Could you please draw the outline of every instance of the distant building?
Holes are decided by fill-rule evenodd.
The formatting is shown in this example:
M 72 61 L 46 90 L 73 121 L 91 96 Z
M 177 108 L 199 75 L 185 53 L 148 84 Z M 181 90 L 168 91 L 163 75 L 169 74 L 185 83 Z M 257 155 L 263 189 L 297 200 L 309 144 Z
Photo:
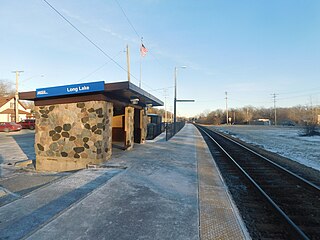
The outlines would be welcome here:
M 249 123 L 252 125 L 271 125 L 271 123 L 270 119 L 257 119 L 252 121 Z
M 15 120 L 15 101 L 14 97 L 0 97 L 0 122 L 14 122 Z M 18 108 L 19 110 L 18 122 L 22 120 L 23 119 L 30 118 L 32 117 L 31 110 L 26 108 L 19 100 Z

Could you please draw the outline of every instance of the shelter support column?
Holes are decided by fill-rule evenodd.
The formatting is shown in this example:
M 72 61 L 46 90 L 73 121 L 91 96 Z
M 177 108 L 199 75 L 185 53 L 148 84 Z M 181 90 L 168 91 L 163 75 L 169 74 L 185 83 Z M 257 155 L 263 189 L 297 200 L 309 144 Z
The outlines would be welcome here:
M 125 148 L 128 150 L 132 149 L 134 144 L 134 108 L 129 106 L 127 107 L 125 107 L 125 144 Z
M 140 121 L 141 135 L 141 139 L 140 143 L 144 143 L 146 139 L 147 135 L 147 128 L 148 120 L 147 111 L 145 110 L 140 110 Z

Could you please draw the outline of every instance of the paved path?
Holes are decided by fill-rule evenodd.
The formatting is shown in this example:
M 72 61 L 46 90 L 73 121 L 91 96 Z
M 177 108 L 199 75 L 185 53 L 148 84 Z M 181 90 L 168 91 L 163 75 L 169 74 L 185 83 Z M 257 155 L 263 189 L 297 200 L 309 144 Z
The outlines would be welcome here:
M 200 156 L 199 152 L 205 145 L 199 133 L 193 125 L 187 125 L 177 135 L 168 142 L 159 141 L 142 145 L 136 145 L 134 149 L 116 157 L 105 164 L 104 168 L 83 170 L 69 176 L 64 177 L 32 192 L 27 195 L 0 208 L 0 239 L 19 239 L 23 237 L 29 239 L 178 239 L 200 239 L 199 223 L 200 215 L 204 214 L 205 208 L 199 211 L 197 161 Z M 237 239 L 243 239 L 242 227 L 237 227 L 237 234 Z M 228 213 L 237 214 L 228 205 Z M 216 229 L 207 227 L 201 231 L 213 231 Z M 236 216 L 233 224 L 241 224 Z M 223 234 L 219 228 L 221 239 L 226 239 Z M 223 186 L 215 191 L 226 191 Z M 220 236 L 218 235 L 205 235 L 201 236 Z M 209 221 L 216 220 L 210 217 Z M 205 206 L 203 201 L 201 206 Z M 201 239 L 211 239 L 206 237 Z

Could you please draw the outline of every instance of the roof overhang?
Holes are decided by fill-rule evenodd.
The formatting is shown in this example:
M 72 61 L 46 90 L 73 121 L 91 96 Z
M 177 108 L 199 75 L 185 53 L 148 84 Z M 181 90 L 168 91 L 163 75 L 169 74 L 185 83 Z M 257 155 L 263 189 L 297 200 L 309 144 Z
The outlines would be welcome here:
M 22 100 L 28 100 L 35 101 L 35 105 L 39 106 L 44 105 L 67 103 L 86 101 L 97 100 L 102 100 L 114 102 L 124 105 L 135 105 L 140 107 L 153 106 L 163 106 L 164 104 L 161 100 L 128 81 L 123 82 L 105 83 L 104 86 L 104 91 L 89 93 L 72 95 L 47 97 L 36 98 L 36 91 L 24 92 L 19 93 L 19 98 Z M 137 101 L 136 104 L 133 104 L 133 99 L 138 99 L 138 103 Z

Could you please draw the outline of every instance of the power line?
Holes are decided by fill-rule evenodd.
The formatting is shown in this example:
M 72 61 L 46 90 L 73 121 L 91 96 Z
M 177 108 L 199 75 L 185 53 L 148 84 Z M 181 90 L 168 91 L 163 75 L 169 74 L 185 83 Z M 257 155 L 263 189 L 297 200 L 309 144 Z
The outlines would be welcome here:
M 51 8 L 62 18 L 77 31 L 88 41 L 102 53 L 110 60 L 114 63 L 120 68 L 126 72 L 128 71 L 123 67 L 110 56 L 100 47 L 95 43 L 87 36 L 81 31 L 65 17 L 55 8 L 46 0 L 42 0 Z M 139 80 L 136 77 L 131 74 L 130 74 L 131 76 L 137 80 Z
M 136 30 L 132 23 L 129 19 L 124 10 L 121 6 L 117 0 L 114 1 L 118 4 L 118 5 L 125 17 L 129 24 L 132 28 L 133 30 L 136 34 L 139 39 L 141 38 L 141 37 Z
M 279 98 L 279 100 L 292 99 L 293 98 L 304 97 L 308 96 L 317 95 L 320 93 L 318 90 L 317 92 L 313 92 L 308 94 L 298 95 L 293 96 L 289 97 L 285 97 Z
M 266 101 L 268 100 L 262 101 L 254 101 L 254 103 L 252 100 L 245 100 L 237 98 L 231 97 L 227 98 L 230 100 L 232 100 L 237 102 L 248 103 L 248 101 L 250 101 L 250 103 L 252 102 L 255 104 L 268 104 L 272 102 L 270 101 Z
M 174 86 L 170 86 L 170 87 L 161 88 L 155 89 L 150 90 L 152 91 L 157 91 L 166 90 L 172 88 L 174 88 Z
M 87 78 L 95 73 L 101 69 L 109 63 L 110 62 L 107 62 L 105 63 L 99 67 L 95 69 L 95 70 L 88 74 L 84 77 L 80 78 L 77 82 L 79 82 Z M 123 51 L 120 51 L 118 54 L 113 57 L 114 58 L 120 55 Z
M 308 89 L 302 89 L 294 91 L 288 92 L 280 92 L 282 96 L 283 95 L 289 95 L 299 93 L 306 93 L 311 91 L 311 92 L 315 91 L 319 91 L 319 87 L 314 87 L 316 88 Z
M 137 31 L 136 29 L 128 17 L 124 10 L 120 4 L 118 0 L 115 0 L 115 1 L 121 10 L 127 21 L 137 36 L 142 41 L 143 38 L 141 36 Z M 162 64 L 160 62 L 156 56 L 150 51 L 149 50 L 150 55 L 154 58 L 159 65 L 167 69 L 167 67 L 166 67 Z M 147 84 L 143 84 L 145 85 L 151 89 L 152 89 L 151 87 L 146 85 Z
M 141 43 L 142 43 L 142 39 L 143 39 L 139 33 L 137 31 L 133 24 L 128 17 L 126 13 L 120 4 L 118 0 L 115 0 L 115 1 L 121 10 L 127 21 L 139 39 L 141 39 Z M 154 55 L 151 51 L 149 51 L 150 55 L 155 59 L 158 64 L 165 68 L 166 68 L 165 66 L 161 64 L 159 60 Z M 143 82 L 142 84 L 148 88 L 151 90 L 149 91 L 157 91 L 152 88 L 154 87 L 152 87 L 147 84 Z
M 151 52 L 150 53 L 151 55 L 156 61 L 159 65 L 166 69 L 169 69 L 167 66 L 163 65 L 155 55 Z
M 142 43 L 142 39 L 143 39 L 137 31 L 132 23 L 126 14 L 124 10 L 121 6 L 119 2 L 116 0 L 115 1 L 118 5 L 126 19 L 129 24 L 139 39 L 141 39 L 141 45 Z M 141 88 L 141 62 L 140 63 L 140 77 L 139 84 Z M 147 85 L 148 84 L 143 83 L 144 85 L 150 89 L 151 89 L 153 88 Z M 139 60 L 141 61 L 141 59 Z
M 105 63 L 99 67 L 95 69 L 95 70 L 85 76 L 81 78 L 77 81 L 75 82 L 79 82 L 89 77 L 100 70 L 101 69 L 109 63 L 110 62 L 107 62 Z

